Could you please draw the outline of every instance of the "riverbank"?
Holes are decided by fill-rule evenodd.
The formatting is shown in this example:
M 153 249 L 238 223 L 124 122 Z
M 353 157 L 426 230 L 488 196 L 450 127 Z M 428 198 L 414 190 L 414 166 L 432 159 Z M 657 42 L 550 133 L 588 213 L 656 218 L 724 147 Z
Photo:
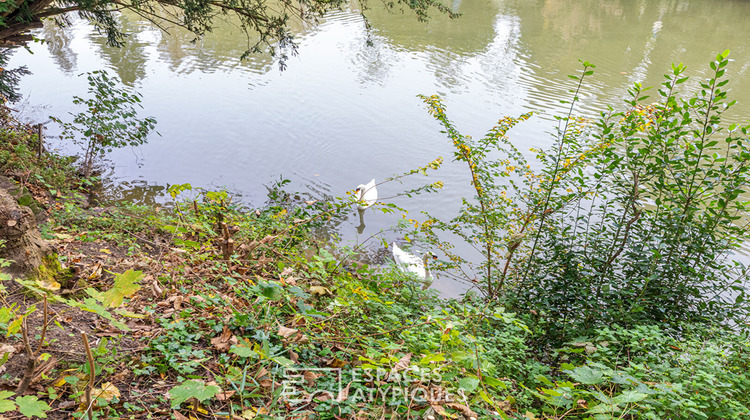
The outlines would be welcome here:
M 748 416 L 750 341 L 728 331 L 686 328 L 678 338 L 653 325 L 602 328 L 594 335 L 552 346 L 543 336 L 545 315 L 534 311 L 510 313 L 500 304 L 475 297 L 444 301 L 391 266 L 373 267 L 358 263 L 355 252 L 316 240 L 310 231 L 337 209 L 327 203 L 296 203 L 278 189 L 266 205 L 251 209 L 238 207 L 226 192 L 204 191 L 192 196 L 188 185 L 173 187 L 174 197 L 190 197 L 171 208 L 123 204 L 92 206 L 80 191 L 93 183 L 75 175 L 74 163 L 66 158 L 36 154 L 33 134 L 19 126 L 5 126 L 0 154 L 0 169 L 28 193 L 17 204 L 37 207 L 40 235 L 55 248 L 54 282 L 41 282 L 39 276 L 3 280 L 0 326 L 5 337 L 0 378 L 0 415 L 9 418 L 86 418 L 88 411 L 95 418 L 369 419 L 374 418 L 529 418 L 744 418 Z

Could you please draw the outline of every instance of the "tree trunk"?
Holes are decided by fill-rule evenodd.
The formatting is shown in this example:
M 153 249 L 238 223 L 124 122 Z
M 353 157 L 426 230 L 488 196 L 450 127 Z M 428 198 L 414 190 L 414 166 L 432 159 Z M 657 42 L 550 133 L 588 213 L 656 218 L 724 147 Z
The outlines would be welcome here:
M 3 271 L 15 276 L 21 276 L 33 273 L 44 263 L 44 259 L 54 251 L 53 247 L 47 242 L 42 239 L 32 210 L 25 206 L 20 206 L 10 192 L 14 184 L 5 177 L 0 176 L 0 240 L 5 242 L 0 248 L 0 259 L 12 260 L 10 267 L 3 268 Z

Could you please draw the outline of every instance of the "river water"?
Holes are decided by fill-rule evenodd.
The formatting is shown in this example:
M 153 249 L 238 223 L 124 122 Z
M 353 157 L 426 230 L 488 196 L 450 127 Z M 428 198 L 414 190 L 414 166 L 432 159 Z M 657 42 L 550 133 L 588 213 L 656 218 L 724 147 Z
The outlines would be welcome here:
M 367 30 L 356 7 L 329 14 L 318 27 L 295 29 L 300 55 L 291 58 L 283 73 L 272 56 L 260 54 L 238 61 L 248 42 L 230 21 L 194 44 L 191 35 L 172 28 L 169 35 L 133 16 L 120 16 L 124 28 L 132 34 L 129 44 L 119 49 L 105 46 L 104 38 L 85 22 L 78 21 L 62 30 L 49 23 L 35 35 L 48 41 L 16 52 L 9 66 L 26 65 L 34 74 L 24 78 L 20 87 L 27 101 L 19 106 L 25 118 L 39 123 L 74 110 L 71 97 L 87 92 L 84 72 L 106 68 L 143 94 L 143 114 L 157 118 L 159 134 L 142 147 L 115 151 L 109 155 L 114 168 L 107 173 L 111 197 L 144 202 L 164 201 L 166 185 L 185 182 L 203 188 L 227 188 L 248 203 L 263 204 L 267 186 L 281 177 L 292 180 L 291 189 L 306 192 L 315 198 L 336 197 L 373 178 L 379 180 L 423 165 L 442 155 L 447 163 L 432 176 L 379 186 L 381 198 L 424 182 L 445 181 L 443 192 L 393 200 L 416 214 L 423 210 L 448 218 L 459 208 L 461 196 L 472 196 L 466 168 L 451 161 L 452 146 L 416 95 L 442 95 L 451 118 L 462 133 L 481 137 L 501 116 L 542 111 L 512 131 L 511 138 L 522 150 L 552 144 L 555 115 L 564 115 L 574 81 L 566 77 L 580 70 L 579 58 L 597 64 L 596 74 L 587 82 L 577 114 L 593 116 L 608 105 L 621 106 L 627 88 L 637 81 L 655 87 L 673 62 L 684 62 L 695 83 L 709 75 L 707 63 L 720 51 L 731 49 L 730 79 L 733 97 L 739 101 L 730 116 L 746 124 L 750 113 L 750 2 L 739 0 L 545 0 L 453 0 L 452 7 L 463 15 L 458 20 L 436 15 L 427 23 L 421 23 L 408 13 L 388 13 L 373 2 Z M 358 235 L 356 211 L 339 229 L 344 240 L 357 242 L 395 224 L 401 216 L 369 210 L 365 214 L 366 229 Z M 437 281 L 436 287 L 448 296 L 465 287 L 452 281 Z M 385 232 L 386 241 L 399 240 L 397 233 Z M 55 146 L 72 153 L 70 146 L 51 140 Z M 53 137 L 60 130 L 48 123 L 48 134 Z

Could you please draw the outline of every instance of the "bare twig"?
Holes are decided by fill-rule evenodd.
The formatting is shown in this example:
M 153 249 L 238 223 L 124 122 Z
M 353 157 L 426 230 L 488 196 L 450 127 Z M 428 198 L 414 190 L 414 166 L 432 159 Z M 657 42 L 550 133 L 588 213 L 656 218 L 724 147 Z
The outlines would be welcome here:
M 28 388 L 32 381 L 37 366 L 36 363 L 38 357 L 41 353 L 42 348 L 44 344 L 48 322 L 48 302 L 46 294 L 44 297 L 44 315 L 41 335 L 39 343 L 36 351 L 32 351 L 30 340 L 28 334 L 28 325 L 25 317 L 22 323 L 22 338 L 27 357 L 27 361 L 26 370 L 23 378 L 17 387 L 15 391 L 17 395 L 22 395 Z
M 48 307 L 48 301 L 46 293 L 43 298 L 44 299 L 43 316 L 43 321 L 42 330 L 39 343 L 37 350 L 34 355 L 35 358 L 39 356 L 41 353 L 42 348 L 44 344 L 48 323 L 49 312 Z
M 87 358 L 89 363 L 89 380 L 87 386 L 85 390 L 85 395 L 86 411 L 89 420 L 93 420 L 92 401 L 91 395 L 94 383 L 95 375 L 95 367 L 94 360 L 89 344 L 86 333 L 81 332 L 82 341 L 83 341 Z
M 38 145 L 38 159 L 41 159 L 43 152 L 44 148 L 43 135 L 43 124 L 39 123 L 36 128 L 37 129 Z
M 27 357 L 27 362 L 26 371 L 22 380 L 17 387 L 15 391 L 17 395 L 22 395 L 26 390 L 30 384 L 36 365 L 36 358 L 30 344 L 28 334 L 28 326 L 25 318 L 22 323 L 22 337 Z

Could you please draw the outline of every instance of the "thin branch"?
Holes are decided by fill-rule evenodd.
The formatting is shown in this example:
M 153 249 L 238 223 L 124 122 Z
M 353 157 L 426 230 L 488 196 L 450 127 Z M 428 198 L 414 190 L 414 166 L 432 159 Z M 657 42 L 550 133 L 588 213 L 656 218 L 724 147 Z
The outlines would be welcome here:
M 81 332 L 81 336 L 84 344 L 85 350 L 89 365 L 89 380 L 87 386 L 85 390 L 85 395 L 86 411 L 89 420 L 93 420 L 92 403 L 91 393 L 94 385 L 95 373 L 95 367 L 94 360 L 89 344 L 86 333 Z
M 31 347 L 28 335 L 28 326 L 25 317 L 22 322 L 22 337 L 27 357 L 26 371 L 22 380 L 19 384 L 15 391 L 17 395 L 22 395 L 26 390 L 30 384 L 36 365 L 36 357 L 35 357 Z
M 43 322 L 41 336 L 37 350 L 34 355 L 35 358 L 38 357 L 41 352 L 42 348 L 44 344 L 46 333 L 48 326 L 48 317 L 49 313 L 48 308 L 48 301 L 46 293 L 44 296 L 44 301 Z

